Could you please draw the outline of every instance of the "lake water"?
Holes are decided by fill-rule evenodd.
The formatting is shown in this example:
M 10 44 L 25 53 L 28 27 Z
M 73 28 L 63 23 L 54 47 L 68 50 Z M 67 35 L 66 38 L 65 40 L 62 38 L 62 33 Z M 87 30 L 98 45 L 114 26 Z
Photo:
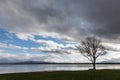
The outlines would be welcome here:
M 39 71 L 37 72 L 44 71 L 63 71 L 67 70 L 68 71 L 83 70 L 87 70 L 93 67 L 91 66 L 93 65 L 87 64 L 83 65 L 85 64 L 33 64 L 31 65 L 0 65 L 0 74 L 7 73 L 12 73 L 27 72 L 34 72 Z M 98 64 L 96 65 L 97 69 L 120 69 L 120 64 L 111 64 L 113 65 L 109 64 Z

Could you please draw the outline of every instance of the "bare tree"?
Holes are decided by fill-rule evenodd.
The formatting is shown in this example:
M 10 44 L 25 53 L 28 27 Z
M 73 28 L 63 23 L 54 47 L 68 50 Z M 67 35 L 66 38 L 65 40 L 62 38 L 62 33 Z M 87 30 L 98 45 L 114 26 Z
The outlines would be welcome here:
M 105 49 L 101 42 L 101 40 L 96 38 L 97 37 L 88 37 L 83 41 L 81 42 L 81 46 L 79 48 L 80 53 L 86 57 L 87 59 L 88 57 L 89 62 L 90 60 L 93 65 L 93 69 L 96 70 L 96 59 L 100 56 L 107 54 L 106 53 Z

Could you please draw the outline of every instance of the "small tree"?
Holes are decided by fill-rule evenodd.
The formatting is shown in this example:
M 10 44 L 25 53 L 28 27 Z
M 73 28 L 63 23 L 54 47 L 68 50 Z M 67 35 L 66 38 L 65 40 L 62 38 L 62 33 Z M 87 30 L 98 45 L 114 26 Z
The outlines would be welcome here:
M 101 40 L 100 40 L 95 37 L 88 37 L 83 41 L 81 42 L 81 46 L 79 48 L 80 53 L 86 57 L 87 59 L 88 57 L 89 62 L 90 60 L 93 65 L 93 69 L 96 70 L 96 59 L 100 56 L 107 54 L 106 53 L 105 49 L 101 42 Z

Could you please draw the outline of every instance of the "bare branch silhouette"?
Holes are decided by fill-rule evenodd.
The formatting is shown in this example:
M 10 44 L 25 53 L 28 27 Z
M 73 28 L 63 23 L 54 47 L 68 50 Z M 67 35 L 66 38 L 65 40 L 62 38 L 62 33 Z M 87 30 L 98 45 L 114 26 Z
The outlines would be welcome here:
M 106 54 L 106 51 L 104 50 L 106 50 L 104 46 L 102 44 L 101 40 L 96 38 L 97 37 L 88 37 L 83 41 L 81 42 L 81 46 L 78 47 L 81 54 L 86 57 L 89 61 L 92 61 L 90 62 L 94 65 L 93 66 L 94 71 L 96 68 L 95 63 L 96 65 L 96 60 L 98 57 Z

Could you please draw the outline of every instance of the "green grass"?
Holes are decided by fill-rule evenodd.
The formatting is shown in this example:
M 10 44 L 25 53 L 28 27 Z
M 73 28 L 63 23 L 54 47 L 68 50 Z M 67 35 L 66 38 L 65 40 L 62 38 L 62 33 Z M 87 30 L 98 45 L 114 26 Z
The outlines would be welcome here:
M 64 71 L 48 72 L 36 72 L 26 73 L 22 73 L 6 74 L 1 74 L 0 76 L 0 80 L 120 80 L 120 70 L 97 70 L 95 71 L 91 70 L 87 70 L 85 71 Z

